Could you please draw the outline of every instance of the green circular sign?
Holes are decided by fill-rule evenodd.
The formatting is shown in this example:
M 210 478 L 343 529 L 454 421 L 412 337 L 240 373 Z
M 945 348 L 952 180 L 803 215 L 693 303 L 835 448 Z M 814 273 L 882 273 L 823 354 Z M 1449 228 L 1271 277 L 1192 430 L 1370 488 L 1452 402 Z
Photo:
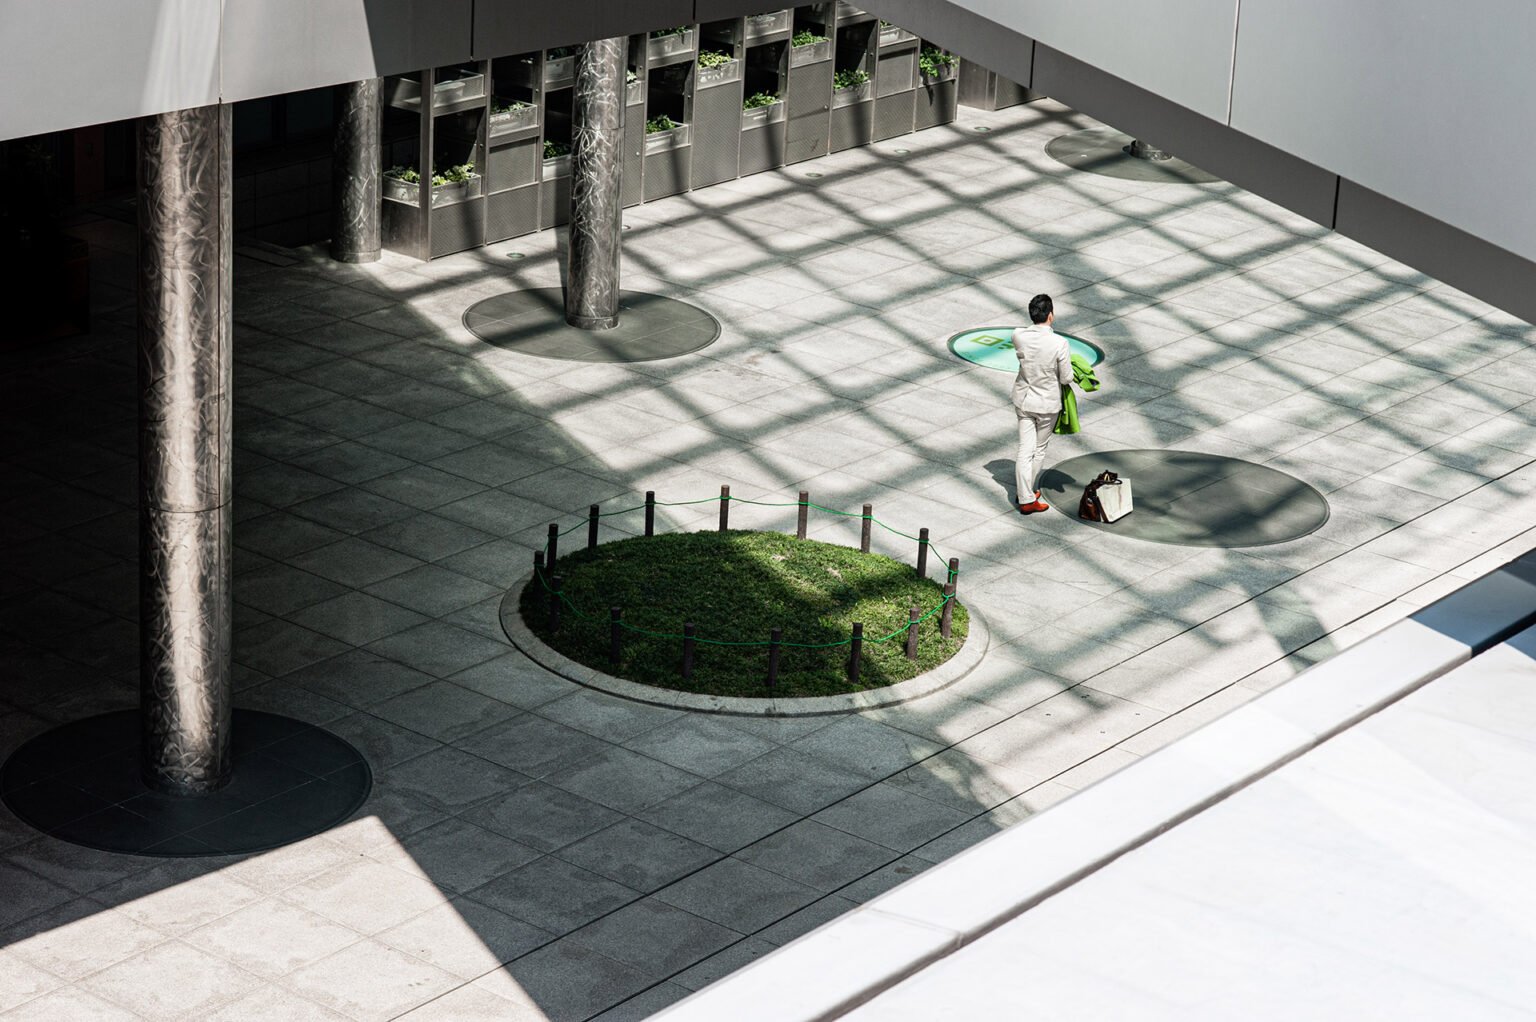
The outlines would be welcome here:
M 997 326 L 969 330 L 952 336 L 948 342 L 950 350 L 960 358 L 986 368 L 1016 374 L 1019 367 L 1011 339 L 1015 326 Z M 1068 334 L 1058 334 L 1068 340 L 1070 354 L 1084 358 L 1090 365 L 1096 366 L 1104 361 L 1104 352 L 1094 344 Z

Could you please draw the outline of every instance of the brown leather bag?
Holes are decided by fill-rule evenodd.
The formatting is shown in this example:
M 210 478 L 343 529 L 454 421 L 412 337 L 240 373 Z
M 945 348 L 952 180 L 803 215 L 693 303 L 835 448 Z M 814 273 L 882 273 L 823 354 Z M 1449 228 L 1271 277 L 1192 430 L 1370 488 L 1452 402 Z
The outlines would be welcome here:
M 1118 474 L 1105 470 L 1086 486 L 1079 505 L 1078 516 L 1085 520 L 1103 523 L 1108 521 L 1098 496 L 1098 490 L 1103 485 L 1118 482 Z

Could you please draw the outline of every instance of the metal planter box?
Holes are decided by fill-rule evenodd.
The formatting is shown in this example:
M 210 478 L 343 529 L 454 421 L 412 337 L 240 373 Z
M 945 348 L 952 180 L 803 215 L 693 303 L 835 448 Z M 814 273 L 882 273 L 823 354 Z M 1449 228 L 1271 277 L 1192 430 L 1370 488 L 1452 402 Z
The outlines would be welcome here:
M 745 20 L 745 38 L 749 42 L 768 36 L 789 31 L 792 27 L 793 10 L 780 11 L 747 16 Z
M 855 20 L 870 17 L 865 10 L 843 0 L 837 0 L 836 7 L 836 16 L 839 21 Z
M 859 85 L 839 90 L 834 90 L 831 99 L 831 106 L 835 109 L 870 100 L 872 98 L 873 82 L 869 81 Z
M 542 180 L 547 181 L 557 178 L 571 176 L 571 157 L 569 153 L 560 156 L 543 160 L 542 171 Z
M 882 26 L 879 31 L 879 45 L 884 46 L 891 46 L 915 40 L 916 36 L 912 33 L 896 25 Z
M 701 66 L 696 71 L 696 87 L 701 89 L 737 81 L 741 75 L 741 60 L 733 59 L 726 63 L 708 68 Z
M 432 207 L 454 204 L 479 197 L 482 189 L 482 180 L 480 174 L 474 174 L 466 181 L 432 186 Z M 406 182 L 394 177 L 384 176 L 382 180 L 382 189 L 385 198 L 415 206 L 419 204 L 419 183 Z
M 543 78 L 546 86 L 553 84 L 574 81 L 576 56 L 573 54 L 568 56 L 550 59 L 546 59 L 543 72 Z
M 493 137 L 533 127 L 538 124 L 538 107 L 532 104 L 525 104 L 505 111 L 491 114 L 489 118 L 490 133 Z
M 689 27 L 683 33 L 647 38 L 647 55 L 650 61 L 692 52 L 695 46 L 695 28 Z
M 742 110 L 742 130 L 756 128 L 783 121 L 785 117 L 786 104 L 782 99 L 769 106 Z
M 485 80 L 483 75 L 476 73 L 454 79 L 436 82 L 433 89 L 433 107 L 438 108 L 485 96 Z M 392 105 L 414 108 L 419 108 L 421 100 L 421 86 L 419 81 L 407 78 L 395 79 L 390 99 Z
M 404 181 L 398 178 L 385 175 L 382 179 L 381 187 L 384 198 L 413 205 L 418 204 L 419 187 L 417 183 Z
M 942 67 L 937 77 L 930 76 L 919 68 L 919 79 L 924 86 L 954 80 L 958 69 L 958 62 Z
M 634 106 L 643 104 L 646 94 L 646 81 L 640 80 L 626 84 L 626 106 Z
M 647 156 L 676 149 L 688 144 L 690 140 L 690 124 L 681 124 L 676 127 L 665 131 L 648 133 L 645 137 L 644 151 Z
M 828 39 L 815 43 L 791 47 L 790 60 L 791 68 L 829 60 L 832 56 L 832 41 Z

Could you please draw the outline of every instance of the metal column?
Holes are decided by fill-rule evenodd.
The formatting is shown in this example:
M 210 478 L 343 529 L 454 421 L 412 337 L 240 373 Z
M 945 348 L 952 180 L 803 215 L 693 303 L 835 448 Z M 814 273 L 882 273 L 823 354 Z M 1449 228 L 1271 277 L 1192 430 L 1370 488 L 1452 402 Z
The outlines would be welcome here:
M 337 86 L 335 93 L 336 122 L 333 167 L 333 225 L 331 245 L 332 258 L 342 262 L 357 263 L 377 261 L 381 255 L 380 201 L 382 78 L 373 78 Z
M 214 791 L 228 780 L 231 763 L 231 304 L 231 107 L 222 104 L 145 117 L 139 121 L 139 229 L 138 324 L 140 408 L 140 546 L 141 768 L 146 784 L 163 792 L 192 795 Z
M 603 331 L 619 325 L 621 226 L 621 183 L 627 39 L 620 37 L 592 41 L 578 48 L 573 99 L 571 208 L 569 222 L 569 268 L 566 290 L 566 321 L 574 327 Z

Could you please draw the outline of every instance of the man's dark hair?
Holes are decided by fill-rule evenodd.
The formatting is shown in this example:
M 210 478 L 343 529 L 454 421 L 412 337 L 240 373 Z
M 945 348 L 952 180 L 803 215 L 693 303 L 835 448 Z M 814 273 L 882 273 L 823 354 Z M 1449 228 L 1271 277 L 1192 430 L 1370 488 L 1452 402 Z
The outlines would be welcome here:
M 1031 322 L 1035 324 L 1044 324 L 1053 312 L 1053 302 L 1049 295 L 1039 294 L 1032 298 L 1029 304 L 1028 309 Z

